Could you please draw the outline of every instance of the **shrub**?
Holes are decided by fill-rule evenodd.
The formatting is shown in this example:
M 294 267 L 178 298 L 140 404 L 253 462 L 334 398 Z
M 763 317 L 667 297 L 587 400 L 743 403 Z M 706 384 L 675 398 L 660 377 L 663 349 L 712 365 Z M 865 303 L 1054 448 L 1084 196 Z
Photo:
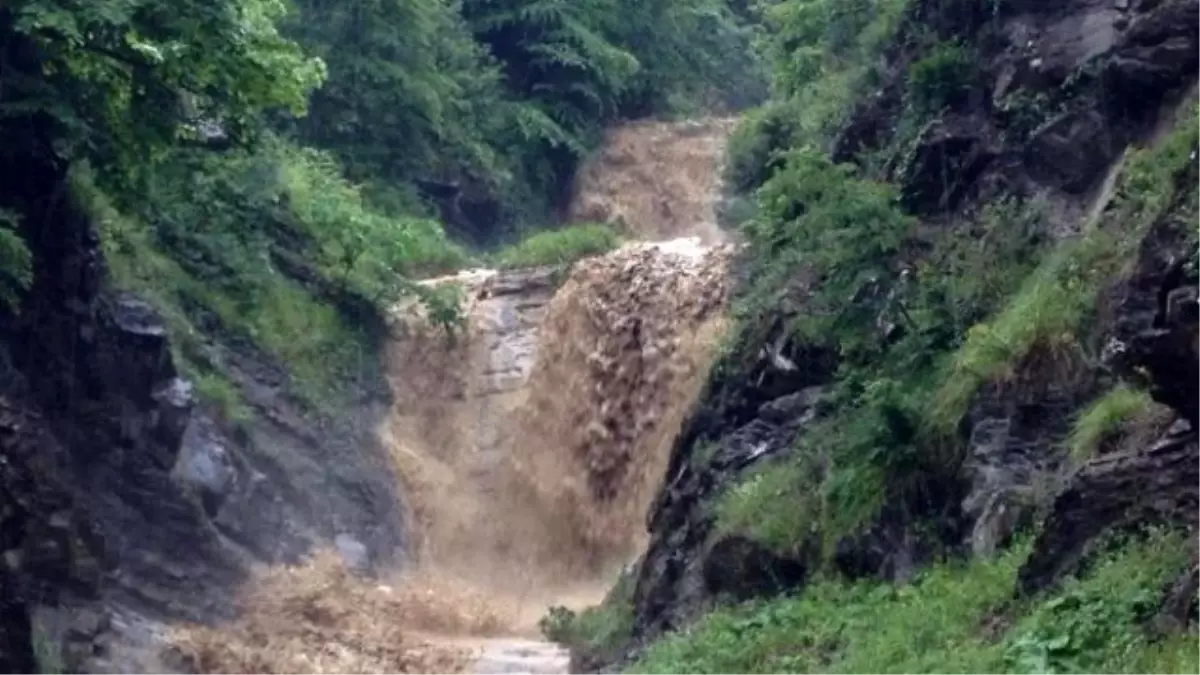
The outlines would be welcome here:
M 565 645 L 589 659 L 611 660 L 619 656 L 616 652 L 627 640 L 632 632 L 634 615 L 633 600 L 636 578 L 632 569 L 626 569 L 600 605 L 588 608 L 578 613 L 561 606 L 551 607 L 548 612 L 539 622 L 539 629 L 547 639 Z
M 717 609 L 686 631 L 670 634 L 650 646 L 628 673 L 910 672 L 1195 672 L 1199 666 L 1195 631 L 1156 643 L 1141 625 L 1155 606 L 1165 583 L 1185 568 L 1188 538 L 1179 532 L 1153 531 L 1147 537 L 1119 541 L 1086 573 L 1046 598 L 1011 601 L 1017 571 L 1029 548 L 1025 538 L 994 559 L 939 563 L 922 572 L 903 587 L 869 580 L 852 584 L 822 579 L 804 588 L 803 595 L 755 601 Z
M 1070 453 L 1077 459 L 1085 459 L 1094 454 L 1103 442 L 1114 435 L 1127 423 L 1148 413 L 1155 404 L 1148 392 L 1122 384 L 1115 387 L 1093 402 L 1077 417 L 1067 444 Z
M 975 72 L 975 55 L 963 45 L 956 42 L 944 42 L 935 46 L 929 54 L 911 64 L 908 73 L 908 94 L 912 105 L 919 111 L 933 112 L 945 106 L 953 104 L 970 86 Z
M 497 266 L 504 269 L 567 264 L 586 257 L 603 254 L 618 247 L 622 240 L 614 228 L 603 224 L 580 224 L 554 230 L 538 232 L 496 252 L 492 257 Z

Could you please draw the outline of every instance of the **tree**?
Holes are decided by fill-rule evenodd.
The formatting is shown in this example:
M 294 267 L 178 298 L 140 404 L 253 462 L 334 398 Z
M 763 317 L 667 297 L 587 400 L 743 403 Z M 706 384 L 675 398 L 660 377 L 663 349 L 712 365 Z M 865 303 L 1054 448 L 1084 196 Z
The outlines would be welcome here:
M 201 137 L 200 123 L 217 124 L 236 141 L 254 132 L 261 110 L 277 107 L 303 112 L 309 92 L 321 82 L 325 69 L 320 60 L 304 56 L 298 45 L 278 34 L 275 23 L 285 12 L 281 0 L 15 0 L 0 12 L 0 37 L 7 49 L 35 51 L 37 56 L 0 73 L 0 114 L 10 120 L 45 113 L 59 125 L 58 151 L 67 157 L 91 156 L 124 173 L 146 167 L 149 160 L 180 139 Z

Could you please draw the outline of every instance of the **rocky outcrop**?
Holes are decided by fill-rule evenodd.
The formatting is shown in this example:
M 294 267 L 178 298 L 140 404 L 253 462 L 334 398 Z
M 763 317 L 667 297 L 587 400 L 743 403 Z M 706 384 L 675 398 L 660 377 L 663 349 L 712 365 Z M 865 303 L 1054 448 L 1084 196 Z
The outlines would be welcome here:
M 757 548 L 719 541 L 714 532 L 715 515 L 713 511 L 715 498 L 757 464 L 780 457 L 791 451 L 793 441 L 818 415 L 822 398 L 820 386 L 832 377 L 832 364 L 816 355 L 798 362 L 813 366 L 796 373 L 780 373 L 777 361 L 764 354 L 750 365 L 751 377 L 726 367 L 716 371 L 706 391 L 688 419 L 673 451 L 663 487 L 652 507 L 647 521 L 650 543 L 640 562 L 634 595 L 635 616 L 634 641 L 641 642 L 686 625 L 711 606 L 721 592 L 731 592 L 743 598 L 804 581 L 804 562 L 765 555 Z M 719 568 L 725 571 L 749 568 L 757 570 L 755 576 L 775 579 L 771 584 L 757 584 L 730 578 L 714 583 L 713 573 Z M 781 352 L 793 359 L 806 355 L 787 342 Z M 702 448 L 710 448 L 701 456 L 692 456 Z M 776 386 L 766 390 L 761 385 L 772 383 Z
M 1051 585 L 1063 574 L 1075 570 L 1099 535 L 1114 528 L 1157 521 L 1196 527 L 1200 503 L 1200 446 L 1197 439 L 1198 385 L 1195 373 L 1200 372 L 1200 314 L 1197 302 L 1199 275 L 1188 230 L 1171 220 L 1182 207 L 1187 229 L 1195 216 L 1197 168 L 1194 162 L 1178 178 L 1175 207 L 1164 220 L 1156 224 L 1142 243 L 1134 273 L 1122 285 L 1118 307 L 1119 319 L 1110 334 L 1104 356 L 1116 371 L 1147 385 L 1154 399 L 1174 409 L 1179 417 L 1163 436 L 1148 447 L 1135 447 L 1093 459 L 1082 466 L 1053 502 L 1053 508 L 1039 532 L 1033 551 L 1020 572 L 1020 589 L 1028 594 Z
M 351 401 L 320 416 L 288 393 L 287 376 L 252 348 L 224 335 L 211 336 L 205 350 L 211 364 L 239 386 L 253 414 L 240 429 L 221 422 L 200 407 L 190 384 L 177 372 L 166 327 L 153 308 L 137 297 L 109 289 L 98 233 L 71 196 L 65 163 L 53 153 L 54 123 L 43 119 L 20 131 L 22 138 L 0 162 L 9 180 L 0 191 L 0 207 L 22 215 L 21 232 L 33 255 L 35 276 L 17 314 L 0 310 L 0 582 L 0 669 L 30 673 L 36 650 L 43 666 L 77 671 L 152 672 L 172 668 L 159 658 L 160 621 L 182 618 L 206 620 L 230 614 L 234 592 L 252 561 L 292 560 L 315 544 L 342 535 L 358 542 L 371 564 L 397 559 L 402 540 L 402 515 L 392 466 L 374 443 L 372 418 L 386 410 L 386 390 L 359 388 L 365 402 Z
M 908 66 L 928 52 L 922 40 L 895 39 L 881 63 L 881 88 L 862 97 L 831 149 L 836 161 L 854 161 L 893 142 L 900 149 L 885 167 L 891 179 L 901 185 L 905 205 L 928 222 L 951 228 L 997 197 L 1036 198 L 1050 213 L 1041 242 L 1076 233 L 1105 208 L 1112 177 L 1127 146 L 1152 138 L 1164 111 L 1172 111 L 1196 80 L 1198 35 L 1195 0 L 1115 3 L 1099 0 L 1061 2 L 913 3 L 909 25 L 971 45 L 972 71 L 960 96 L 921 126 L 897 124 L 907 105 Z M 1115 379 L 1092 363 L 1045 360 L 1034 354 L 1018 367 L 1007 387 L 984 387 L 974 398 L 958 432 L 964 463 L 949 468 L 946 484 L 937 486 L 936 503 L 888 509 L 859 535 L 836 543 L 832 564 L 845 575 L 903 579 L 920 565 L 930 552 L 913 526 L 919 520 L 942 550 L 993 554 L 1022 526 L 1049 517 L 1021 580 L 1030 590 L 1046 584 L 1070 564 L 1095 534 L 1153 513 L 1180 521 L 1184 512 L 1195 511 L 1195 441 L 1181 425 L 1156 444 L 1137 453 L 1106 455 L 1074 473 L 1060 443 L 1081 406 Z M 758 553 L 732 544 L 715 547 L 712 510 L 716 496 L 739 477 L 745 465 L 787 452 L 813 412 L 785 404 L 805 387 L 830 381 L 837 362 L 819 349 L 777 341 L 790 314 L 802 310 L 803 300 L 790 296 L 767 321 L 744 327 L 741 346 L 714 368 L 714 376 L 674 448 L 666 480 L 649 518 L 651 542 L 638 570 L 632 645 L 685 626 L 713 602 L 713 585 L 705 583 L 704 562 L 709 551 L 744 551 L 753 564 Z M 1159 371 L 1152 384 L 1155 399 L 1176 407 L 1183 421 L 1195 416 L 1195 331 L 1164 328 L 1168 305 L 1178 317 L 1194 315 L 1193 290 L 1171 290 L 1190 285 L 1162 255 L 1180 249 L 1153 244 L 1153 233 L 1141 254 L 1157 277 L 1134 274 L 1125 308 L 1101 316 L 1100 329 L 1133 319 L 1137 305 L 1148 302 L 1148 312 L 1119 331 L 1124 345 L 1139 345 L 1142 368 Z M 899 129 L 911 130 L 911 138 L 893 138 Z

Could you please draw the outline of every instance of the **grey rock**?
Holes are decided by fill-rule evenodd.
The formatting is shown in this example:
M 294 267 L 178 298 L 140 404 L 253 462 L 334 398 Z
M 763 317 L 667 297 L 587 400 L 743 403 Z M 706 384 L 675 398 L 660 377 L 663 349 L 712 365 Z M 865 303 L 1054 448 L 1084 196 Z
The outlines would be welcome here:
M 335 545 L 345 564 L 350 569 L 361 572 L 365 572 L 371 570 L 371 561 L 369 552 L 366 546 L 351 535 L 343 533 L 336 536 Z

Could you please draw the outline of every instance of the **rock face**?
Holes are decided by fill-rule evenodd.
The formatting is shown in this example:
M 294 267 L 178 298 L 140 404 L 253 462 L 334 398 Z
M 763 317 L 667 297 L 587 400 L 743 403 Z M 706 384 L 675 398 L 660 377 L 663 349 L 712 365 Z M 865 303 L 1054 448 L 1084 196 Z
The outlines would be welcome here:
M 794 373 L 781 372 L 777 361 L 764 354 L 743 373 L 726 367 L 716 371 L 696 409 L 692 410 L 671 456 L 664 485 L 652 507 L 647 524 L 652 539 L 639 567 L 634 599 L 637 617 L 636 638 L 644 639 L 684 626 L 712 604 L 718 593 L 731 589 L 742 597 L 771 590 L 770 586 L 745 582 L 730 577 L 715 585 L 713 571 L 747 566 L 760 570 L 769 569 L 783 583 L 800 583 L 804 577 L 801 561 L 771 560 L 753 548 L 711 541 L 714 521 L 713 499 L 754 465 L 788 451 L 794 438 L 818 415 L 821 386 L 833 376 L 833 362 L 818 352 L 803 352 L 795 344 L 785 343 L 782 355 L 811 367 Z M 714 447 L 708 460 L 689 456 L 700 447 Z M 740 586 L 735 589 L 722 588 L 720 584 Z
M 1143 241 L 1135 269 L 1123 286 L 1118 322 L 1110 334 L 1106 355 L 1116 370 L 1131 374 L 1139 370 L 1148 381 L 1152 397 L 1175 410 L 1179 419 L 1150 446 L 1097 457 L 1083 465 L 1053 502 L 1053 509 L 1040 531 L 1033 550 L 1020 572 L 1021 590 L 1033 593 L 1053 583 L 1062 573 L 1073 571 L 1097 535 L 1111 528 L 1145 522 L 1174 522 L 1196 527 L 1200 499 L 1200 447 L 1197 440 L 1198 384 L 1194 373 L 1200 372 L 1197 292 L 1200 275 L 1195 266 L 1195 251 L 1184 230 L 1159 222 Z M 1195 202 L 1197 174 L 1195 162 L 1181 178 L 1178 200 Z
M 1127 146 L 1152 137 L 1165 112 L 1173 112 L 1197 78 L 1197 1 L 1191 0 L 1119 3 L 1079 0 L 1059 3 L 1011 2 L 948 6 L 931 0 L 911 7 L 912 24 L 978 48 L 968 92 L 936 116 L 888 167 L 909 209 L 947 228 L 998 196 L 1031 197 L 1049 206 L 1053 228 L 1040 234 L 1048 239 L 1076 232 L 1105 209 L 1112 178 Z M 1101 322 L 1140 371 L 1147 372 L 1155 399 L 1176 409 L 1180 421 L 1157 442 L 1102 457 L 1064 476 L 1070 464 L 1059 442 L 1080 407 L 1112 383 L 1112 375 L 1088 366 L 1056 373 L 1034 359 L 1021 365 L 1017 386 L 980 391 L 972 402 L 960 433 L 966 461 L 946 489 L 933 540 L 912 531 L 906 518 L 887 513 L 861 537 L 838 542 L 832 563 L 845 575 L 903 578 L 922 562 L 928 542 L 946 550 L 990 555 L 1022 525 L 1045 517 L 1045 528 L 1020 578 L 1026 591 L 1045 587 L 1084 556 L 1093 536 L 1111 527 L 1154 518 L 1193 523 L 1196 506 L 1196 386 L 1195 271 L 1179 266 L 1188 249 L 1156 229 L 1146 238 L 1137 271 L 1121 284 L 1124 303 Z M 829 383 L 837 363 L 831 354 L 782 340 L 782 326 L 802 299 L 742 335 L 746 344 L 714 368 L 714 375 L 673 449 L 665 483 L 649 517 L 650 545 L 638 569 L 631 649 L 668 631 L 683 628 L 732 585 L 741 597 L 760 592 L 752 582 L 763 566 L 792 570 L 791 584 L 803 584 L 802 560 L 764 561 L 758 550 L 713 536 L 713 499 L 751 464 L 785 454 L 821 406 L 800 405 L 805 388 Z M 862 98 L 832 148 L 837 161 L 856 161 L 862 151 L 885 147 L 903 109 L 911 43 L 899 38 L 889 50 L 882 88 Z M 713 583 L 713 570 L 741 567 L 748 578 Z M 1180 177 L 1178 195 L 1195 200 L 1195 177 Z M 1185 207 L 1179 222 L 1194 220 Z
M 293 559 L 318 542 L 331 542 L 343 532 L 361 544 L 365 563 L 396 559 L 402 540 L 403 524 L 394 471 L 374 441 L 372 417 L 386 411 L 386 392 L 361 392 L 369 403 L 347 405 L 344 414 L 315 415 L 288 394 L 283 373 L 250 348 L 230 340 L 208 345 L 212 362 L 240 386 L 254 415 L 240 431 L 221 424 L 198 408 L 191 386 L 175 370 L 166 329 L 152 308 L 136 297 L 107 290 L 98 234 L 70 197 L 66 169 L 52 151 L 53 123 L 43 119 L 44 127 L 22 128 L 21 153 L 8 153 L 0 163 L 7 175 L 20 176 L 0 188 L 0 207 L 26 215 L 21 224 L 35 261 L 35 279 L 19 315 L 0 309 L 0 556 L 0 670 L 33 673 L 33 647 L 68 671 L 154 672 L 173 667 L 158 659 L 158 621 L 181 618 L 204 620 L 228 614 L 234 590 L 251 562 Z

